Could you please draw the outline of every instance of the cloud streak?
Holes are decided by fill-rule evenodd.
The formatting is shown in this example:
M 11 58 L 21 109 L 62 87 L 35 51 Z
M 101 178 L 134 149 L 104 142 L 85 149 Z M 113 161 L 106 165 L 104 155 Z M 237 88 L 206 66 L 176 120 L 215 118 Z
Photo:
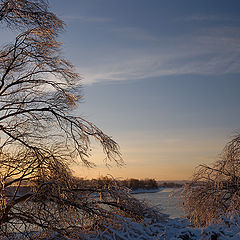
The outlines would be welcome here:
M 134 27 L 123 27 L 121 28 L 117 28 L 112 31 L 114 31 L 122 36 L 124 36 L 126 38 L 135 40 L 150 41 L 159 41 L 157 37 L 150 33 L 144 30 Z
M 224 22 L 228 21 L 235 22 L 239 22 L 240 20 L 239 18 L 235 17 L 230 17 L 226 15 L 202 15 L 198 14 L 200 15 L 191 15 L 181 18 L 176 19 L 176 21 L 194 22 L 201 22 L 205 21 L 210 22 L 214 21 L 215 22 Z
M 86 84 L 95 83 L 105 81 L 121 81 L 142 79 L 165 76 L 189 74 L 212 75 L 240 73 L 240 28 L 214 28 L 212 29 L 204 29 L 196 35 L 192 36 L 182 36 L 177 38 L 173 41 L 166 45 L 162 45 L 157 48 L 147 50 L 143 49 L 129 50 L 125 49 L 124 52 L 119 53 L 117 52 L 113 53 L 114 56 L 105 56 L 104 60 L 104 64 L 100 64 L 93 66 L 81 68 L 80 71 L 84 75 Z
M 75 21 L 87 22 L 92 23 L 102 23 L 111 22 L 112 20 L 111 18 L 97 17 L 93 17 L 83 16 L 77 15 L 79 16 L 64 16 L 62 17 L 66 20 Z

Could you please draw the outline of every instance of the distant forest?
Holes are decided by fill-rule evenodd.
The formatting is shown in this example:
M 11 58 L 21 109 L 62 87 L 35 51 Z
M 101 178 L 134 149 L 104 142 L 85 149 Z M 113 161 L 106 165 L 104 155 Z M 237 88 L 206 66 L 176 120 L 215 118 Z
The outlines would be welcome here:
M 137 179 L 133 178 L 122 180 L 115 180 L 109 177 L 101 177 L 97 179 L 93 179 L 89 180 L 81 178 L 77 178 L 76 180 L 81 187 L 90 187 L 94 185 L 103 185 L 108 184 L 113 181 L 115 181 L 120 185 L 128 188 L 131 190 L 144 189 L 148 190 L 152 189 L 165 188 L 173 188 L 182 187 L 183 185 L 184 184 L 173 182 L 162 182 L 160 183 L 154 179 L 148 179 L 150 178 L 142 179 Z

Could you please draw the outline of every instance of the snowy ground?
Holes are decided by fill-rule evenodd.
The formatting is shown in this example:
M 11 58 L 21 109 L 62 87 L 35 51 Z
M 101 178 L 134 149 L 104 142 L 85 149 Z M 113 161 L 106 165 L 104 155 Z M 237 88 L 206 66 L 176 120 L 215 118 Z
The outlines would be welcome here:
M 232 216 L 228 218 L 222 218 L 222 223 L 217 225 L 213 224 L 206 228 L 193 228 L 187 220 L 178 218 L 170 219 L 166 222 L 151 223 L 151 220 L 146 220 L 141 223 L 132 222 L 130 219 L 126 218 L 119 217 L 120 227 L 116 230 L 116 225 L 112 226 L 108 224 L 105 230 L 100 232 L 83 233 L 75 232 L 74 238 L 70 237 L 70 238 L 61 236 L 61 237 L 57 234 L 53 234 L 47 238 L 40 238 L 47 240 L 67 240 L 71 239 L 100 240 L 102 239 L 107 240 L 171 240 L 240 240 L 240 218 L 237 216 Z M 12 238 L 4 238 L 4 240 L 8 240 L 12 239 L 17 240 L 21 236 L 17 234 Z M 35 233 L 33 239 L 38 239 L 40 233 Z
M 103 232 L 96 234 L 90 234 L 86 235 L 86 239 L 110 239 L 119 239 L 126 240 L 124 239 L 134 240 L 138 239 L 145 240 L 206 240 L 240 240 L 240 218 L 236 216 L 233 216 L 229 218 L 222 218 L 222 223 L 217 225 L 213 224 L 206 228 L 195 228 L 191 227 L 190 223 L 185 219 L 170 219 L 165 223 L 154 223 L 150 224 L 147 220 L 141 223 L 136 223 L 132 222 L 127 218 L 122 225 L 121 229 L 115 230 L 110 226 L 106 226 L 107 230 Z

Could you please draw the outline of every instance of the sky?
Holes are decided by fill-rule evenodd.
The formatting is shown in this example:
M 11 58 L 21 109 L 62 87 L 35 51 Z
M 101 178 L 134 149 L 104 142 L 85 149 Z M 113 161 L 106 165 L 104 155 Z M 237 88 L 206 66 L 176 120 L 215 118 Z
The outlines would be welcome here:
M 184 180 L 189 179 L 199 164 L 209 164 L 217 160 L 224 146 L 240 128 L 239 94 L 240 86 L 240 0 L 203 0 L 199 1 L 185 0 L 73 0 L 49 0 L 51 10 L 66 22 L 66 30 L 60 35 L 60 39 L 64 44 L 62 52 L 74 65 L 82 77 L 84 100 L 79 106 L 76 112 L 94 123 L 117 141 L 120 146 L 125 166 L 119 169 L 114 163 L 110 169 L 106 168 L 103 161 L 104 157 L 100 148 L 93 144 L 94 148 L 91 160 L 97 163 L 96 169 L 87 169 L 81 166 L 73 166 L 75 174 L 87 178 L 102 176 L 109 174 L 119 179 L 124 178 L 154 178 L 158 180 Z M 1 37 L 2 41 L 8 38 L 11 34 L 2 32 Z

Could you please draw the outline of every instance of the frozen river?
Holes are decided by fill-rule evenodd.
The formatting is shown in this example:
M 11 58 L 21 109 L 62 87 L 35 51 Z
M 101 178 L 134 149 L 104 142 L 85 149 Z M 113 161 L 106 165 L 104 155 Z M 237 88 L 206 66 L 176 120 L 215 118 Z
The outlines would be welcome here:
M 151 204 L 151 206 L 155 206 L 159 208 L 162 213 L 168 214 L 170 218 L 184 217 L 184 214 L 181 208 L 181 204 L 182 204 L 179 199 L 181 188 L 165 188 L 165 189 L 152 193 L 142 193 L 134 194 L 134 196 L 138 199 L 144 200 Z

